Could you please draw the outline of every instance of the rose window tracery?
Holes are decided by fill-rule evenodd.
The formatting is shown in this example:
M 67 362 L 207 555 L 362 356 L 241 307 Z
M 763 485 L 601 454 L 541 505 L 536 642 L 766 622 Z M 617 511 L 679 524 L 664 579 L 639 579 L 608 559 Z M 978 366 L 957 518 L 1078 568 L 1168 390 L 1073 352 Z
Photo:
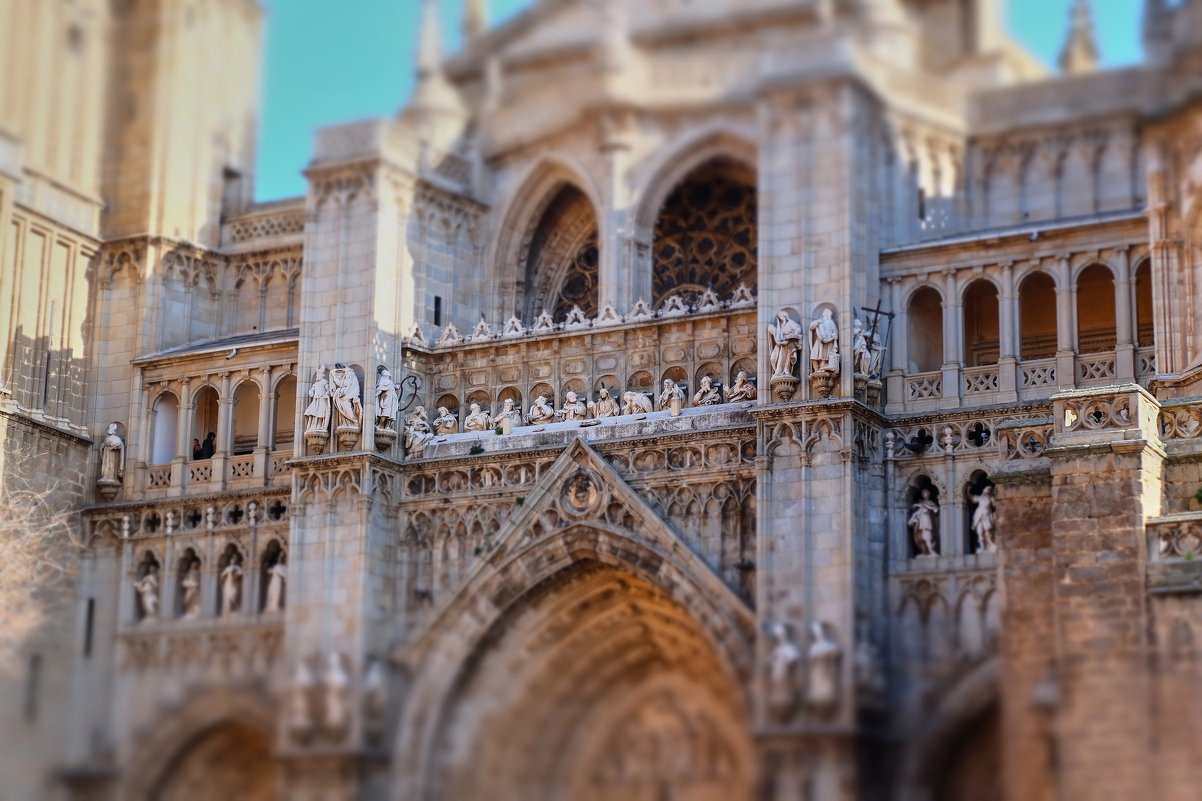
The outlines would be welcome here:
M 656 306 L 673 294 L 682 294 L 689 303 L 710 287 L 721 297 L 728 297 L 741 283 L 756 290 L 757 260 L 757 201 L 753 180 L 741 180 L 734 166 L 719 162 L 694 173 L 674 190 L 665 202 L 656 223 L 654 246 L 653 287 Z

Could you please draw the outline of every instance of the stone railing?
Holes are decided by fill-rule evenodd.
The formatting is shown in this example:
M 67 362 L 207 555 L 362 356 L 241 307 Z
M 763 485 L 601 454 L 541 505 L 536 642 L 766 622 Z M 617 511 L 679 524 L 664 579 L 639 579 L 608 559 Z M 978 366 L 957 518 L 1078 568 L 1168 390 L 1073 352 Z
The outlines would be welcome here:
M 1035 396 L 1048 397 L 1057 388 L 1056 360 L 1052 358 L 1045 359 L 1024 361 L 1020 363 L 1019 374 L 1019 389 L 1024 398 Z
M 1113 382 L 1116 378 L 1115 355 L 1112 351 L 1107 353 L 1082 354 L 1077 357 L 1077 374 L 1078 384 L 1103 384 Z
M 222 227 L 222 243 L 227 246 L 240 246 L 255 242 L 276 240 L 282 238 L 300 238 L 304 232 L 306 217 L 303 202 L 288 201 L 286 205 L 275 204 L 226 221 Z
M 204 459 L 186 463 L 187 479 L 188 484 L 206 483 L 212 480 L 213 474 L 213 464 L 211 459 Z
M 172 465 L 160 465 L 147 468 L 147 475 L 146 486 L 148 491 L 164 491 L 170 488 L 171 484 L 172 470 Z
M 1193 560 L 1198 559 L 1202 564 L 1202 512 L 1187 512 L 1154 519 L 1147 524 L 1148 539 L 1148 554 L 1151 561 Z
M 1184 399 L 1164 402 L 1159 415 L 1159 434 L 1164 441 L 1193 441 L 1202 442 L 1202 402 L 1197 399 Z
M 910 374 L 906 380 L 906 399 L 907 405 L 916 402 L 935 400 L 939 399 L 943 396 L 942 372 L 938 371 L 924 373 Z
M 999 390 L 999 371 L 997 365 L 988 365 L 979 367 L 967 368 L 962 371 L 962 391 L 965 396 L 995 393 Z
M 230 457 L 227 462 L 228 466 L 228 477 L 230 481 L 238 481 L 255 477 L 255 457 L 252 453 L 247 455 L 237 456 Z
M 1155 347 L 1144 347 L 1136 350 L 1136 373 L 1137 377 L 1142 378 L 1153 376 L 1157 371 Z
M 265 676 L 271 673 L 282 653 L 283 625 L 281 619 L 271 620 L 205 621 L 181 627 L 158 624 L 140 625 L 124 633 L 121 638 L 120 664 L 123 669 L 138 672 L 168 670 L 178 674 L 200 674 L 215 677 L 248 676 Z

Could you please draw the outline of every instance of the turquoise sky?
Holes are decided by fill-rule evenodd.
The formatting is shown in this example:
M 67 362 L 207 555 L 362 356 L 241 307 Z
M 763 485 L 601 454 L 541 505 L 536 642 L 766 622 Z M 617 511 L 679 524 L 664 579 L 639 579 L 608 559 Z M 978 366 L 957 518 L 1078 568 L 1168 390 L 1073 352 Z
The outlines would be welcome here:
M 268 10 L 263 115 L 260 137 L 257 196 L 261 201 L 305 193 L 305 182 L 300 173 L 310 157 L 314 130 L 322 126 L 361 118 L 393 115 L 410 92 L 419 0 L 264 0 Z M 1063 40 L 1072 0 L 1008 0 L 1007 22 L 1012 32 L 1042 60 L 1053 65 Z M 1139 60 L 1140 12 L 1143 0 L 1092 0 L 1103 61 L 1108 67 L 1126 64 Z M 461 0 L 442 0 L 446 48 L 457 47 Z M 527 7 L 533 0 L 489 0 L 493 24 Z

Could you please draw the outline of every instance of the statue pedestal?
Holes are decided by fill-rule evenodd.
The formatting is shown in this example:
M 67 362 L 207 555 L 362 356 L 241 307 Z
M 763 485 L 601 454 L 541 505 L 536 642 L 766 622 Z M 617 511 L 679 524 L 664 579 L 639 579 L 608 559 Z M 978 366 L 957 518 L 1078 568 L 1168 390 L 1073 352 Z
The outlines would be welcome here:
M 853 376 L 853 396 L 858 400 L 865 403 L 867 402 L 866 395 L 866 387 L 868 378 L 866 374 L 862 373 L 855 373 Z
M 105 502 L 112 501 L 121 489 L 121 482 L 116 479 L 102 478 L 97 481 L 97 492 L 100 498 Z
M 800 383 L 799 379 L 789 376 L 774 376 L 770 382 L 770 387 L 774 397 L 779 402 L 788 402 L 793 398 Z
M 325 452 L 329 441 L 329 434 L 325 431 L 310 431 L 305 433 L 304 437 L 308 452 L 313 455 L 319 455 Z
M 376 428 L 374 432 L 375 447 L 380 453 L 389 450 L 393 445 L 398 437 L 397 432 L 389 428 Z
M 875 409 L 879 408 L 881 394 L 882 392 L 882 382 L 878 379 L 869 379 L 866 385 L 866 402 L 868 406 Z
M 811 388 L 812 396 L 819 399 L 826 399 L 831 396 L 837 380 L 838 374 L 832 371 L 826 370 L 822 370 L 811 374 L 809 379 Z
M 336 430 L 337 440 L 340 451 L 350 451 L 354 449 L 360 438 L 361 430 L 360 426 L 341 425 Z

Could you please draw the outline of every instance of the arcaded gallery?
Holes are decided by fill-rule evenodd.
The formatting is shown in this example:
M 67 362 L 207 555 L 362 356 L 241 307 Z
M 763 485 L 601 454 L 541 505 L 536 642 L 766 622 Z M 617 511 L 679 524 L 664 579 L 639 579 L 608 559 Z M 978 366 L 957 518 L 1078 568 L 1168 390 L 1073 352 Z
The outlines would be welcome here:
M 1111 1 L 1050 3 L 1044 25 L 1066 32 L 1053 69 L 1011 37 L 993 0 L 535 0 L 497 20 L 487 0 L 405 0 L 417 43 L 411 94 L 396 93 L 396 114 L 318 129 L 298 197 L 255 201 L 260 72 L 271 15 L 257 0 L 9 0 L 0 7 L 0 502 L 0 701 L 0 797 L 20 801 L 1191 801 L 1202 777 L 1202 0 L 1140 0 L 1142 62 L 1103 68 L 1096 31 Z M 451 7 L 462 36 L 443 47 Z

